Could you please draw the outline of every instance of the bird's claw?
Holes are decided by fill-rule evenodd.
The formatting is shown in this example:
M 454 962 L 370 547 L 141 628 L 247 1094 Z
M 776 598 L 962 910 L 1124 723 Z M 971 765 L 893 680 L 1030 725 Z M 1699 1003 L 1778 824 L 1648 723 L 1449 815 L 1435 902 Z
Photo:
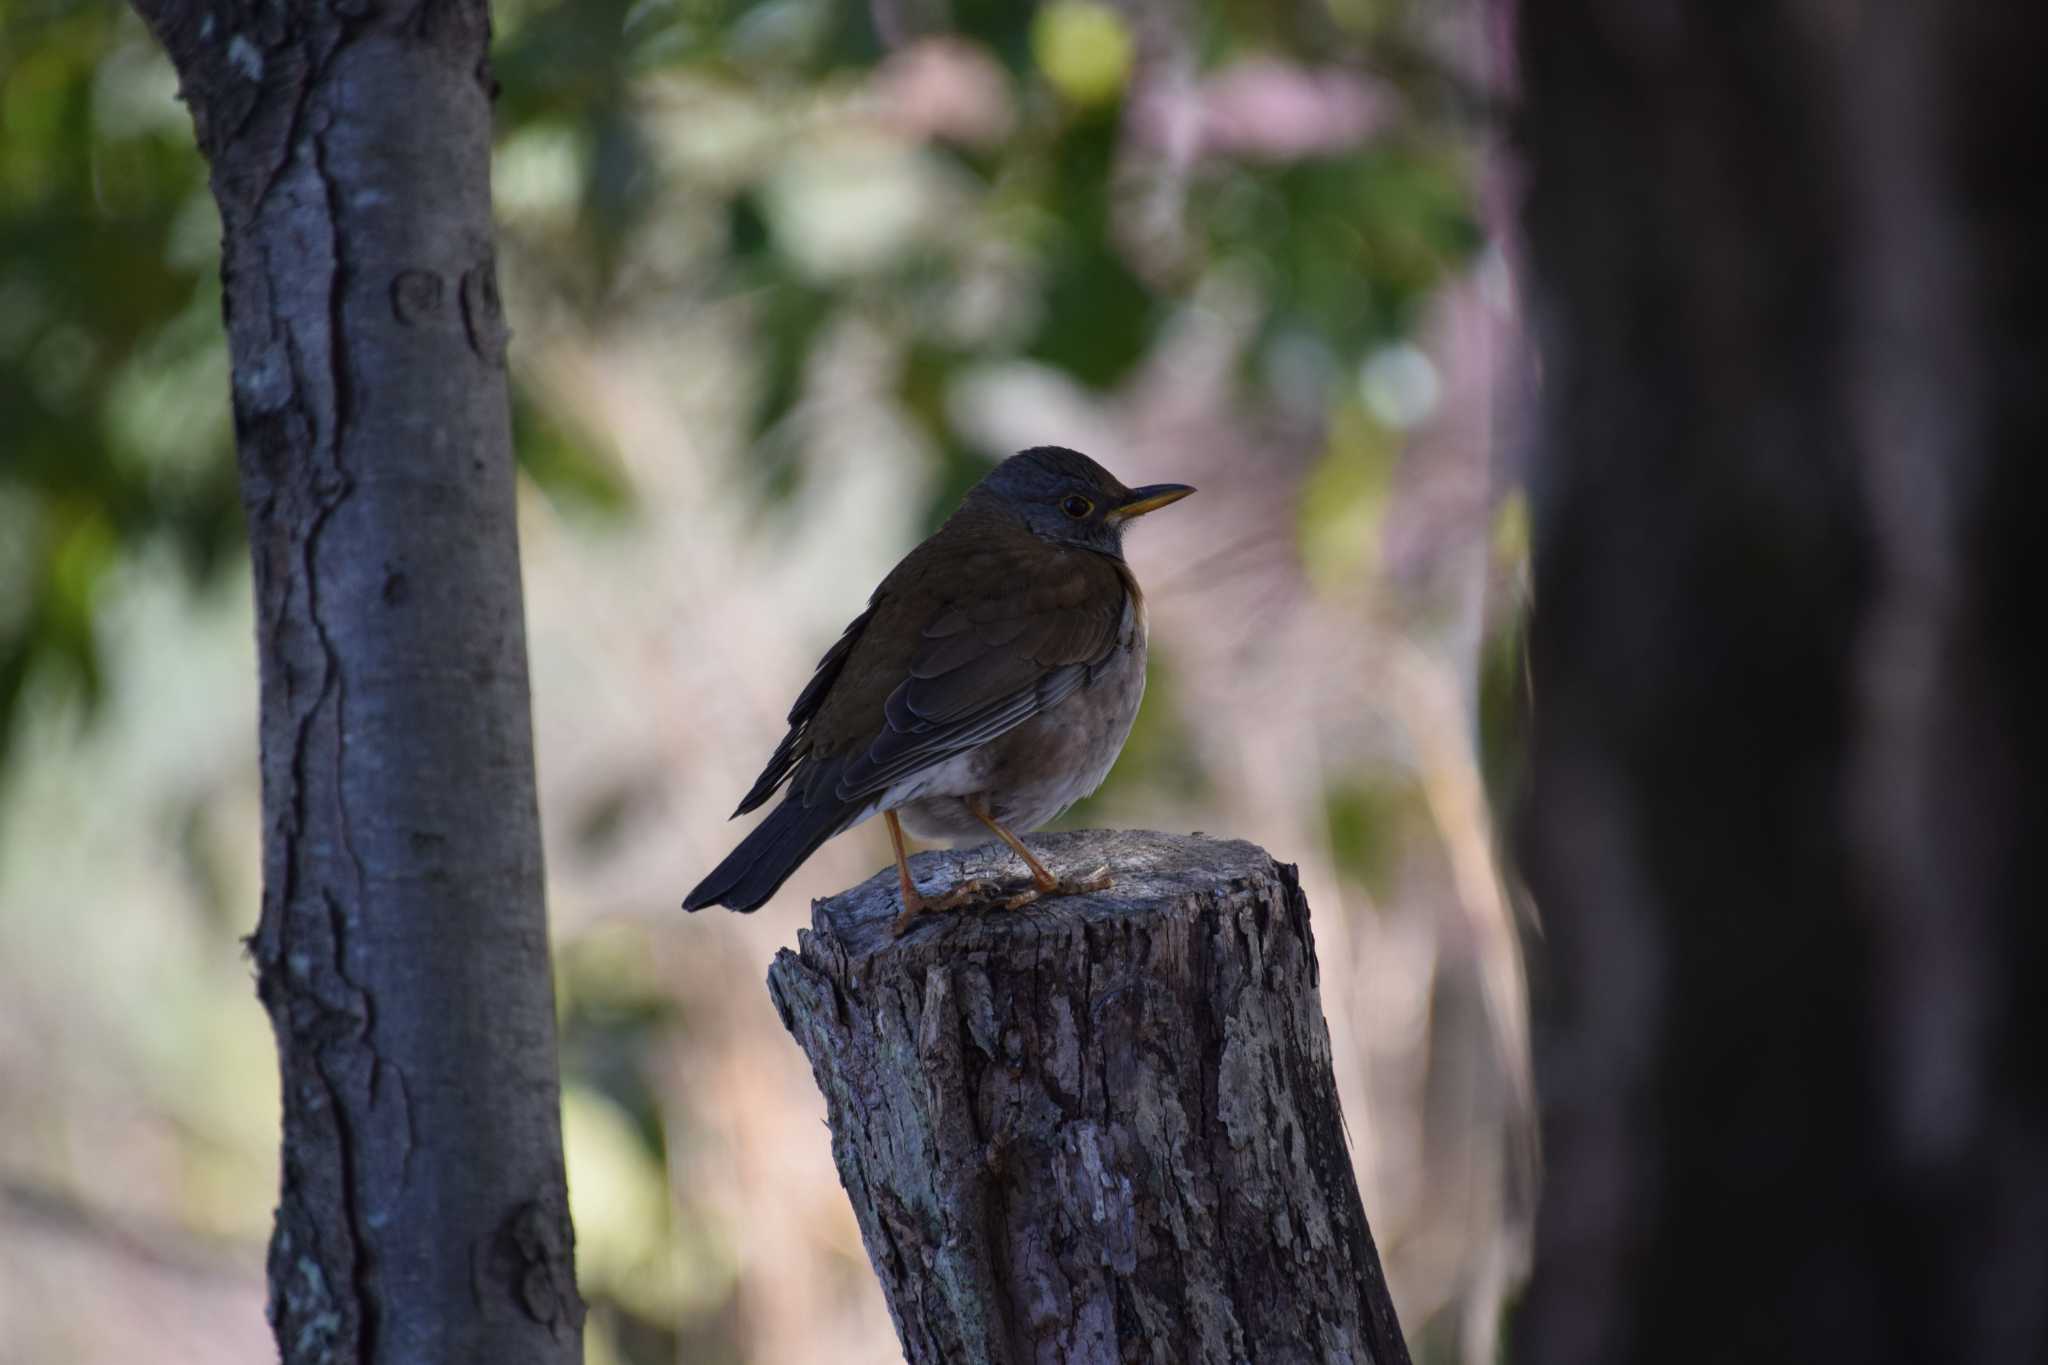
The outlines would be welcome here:
M 1013 890 L 988 879 L 974 878 L 961 882 L 942 895 L 934 897 L 919 897 L 915 903 L 907 905 L 891 924 L 891 937 L 901 937 L 922 913 L 931 911 L 976 910 L 1017 910 L 1045 898 L 1092 893 L 1110 888 L 1114 883 L 1108 867 L 1104 865 L 1083 876 L 1057 878 L 1050 887 L 1043 888 L 1029 881 Z
M 1109 889 L 1115 885 L 1109 868 L 1106 864 L 1079 878 L 1070 877 L 1061 878 L 1057 890 L 1051 894 L 1065 895 L 1086 894 Z
M 913 894 L 891 925 L 891 937 L 900 937 L 911 928 L 918 917 L 926 912 L 956 910 L 976 903 L 1001 889 L 996 883 L 983 879 L 969 879 L 958 884 L 942 895 L 929 897 Z
M 941 911 L 954 910 L 993 900 L 1001 889 L 998 883 L 985 879 L 975 878 L 961 882 L 941 896 L 927 900 L 925 904 L 927 909 Z

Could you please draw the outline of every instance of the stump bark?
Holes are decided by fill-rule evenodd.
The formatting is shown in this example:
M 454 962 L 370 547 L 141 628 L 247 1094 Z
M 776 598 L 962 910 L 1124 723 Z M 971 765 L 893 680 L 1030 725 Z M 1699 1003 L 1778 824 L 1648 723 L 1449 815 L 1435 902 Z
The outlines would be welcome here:
M 1059 873 L 1114 868 L 1112 889 L 1015 910 L 934 915 L 897 940 L 888 931 L 899 908 L 893 868 L 813 908 L 813 926 L 771 966 L 768 988 L 827 1100 L 834 1156 L 908 1359 L 916 1365 L 1024 1362 L 1344 1362 L 1403 1365 L 1408 1359 L 1352 1170 L 1322 1012 L 1308 908 L 1293 869 L 1249 843 L 1143 832 L 1087 832 L 1033 837 L 1034 850 Z M 913 858 L 920 885 L 1018 873 L 1009 850 L 995 845 Z

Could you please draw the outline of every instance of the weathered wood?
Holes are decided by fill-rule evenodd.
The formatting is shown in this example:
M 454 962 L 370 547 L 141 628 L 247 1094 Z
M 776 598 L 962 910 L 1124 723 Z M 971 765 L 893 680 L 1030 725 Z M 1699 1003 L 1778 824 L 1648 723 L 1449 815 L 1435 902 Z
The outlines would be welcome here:
M 827 1103 L 835 1157 L 909 1361 L 922 1365 L 1015 1362 L 1404 1362 L 1408 1359 L 1355 1182 L 1333 1076 L 1307 907 L 1293 870 L 1249 843 L 1143 832 L 1089 831 L 1030 840 L 1056 872 L 1116 869 L 1111 890 L 1011 911 L 934 915 L 897 941 L 887 931 L 898 909 L 893 869 L 813 908 L 813 927 L 772 964 L 768 985 L 784 1022 L 808 1055 Z M 961 876 L 1014 876 L 1014 856 L 996 845 L 914 858 L 919 884 L 939 887 Z

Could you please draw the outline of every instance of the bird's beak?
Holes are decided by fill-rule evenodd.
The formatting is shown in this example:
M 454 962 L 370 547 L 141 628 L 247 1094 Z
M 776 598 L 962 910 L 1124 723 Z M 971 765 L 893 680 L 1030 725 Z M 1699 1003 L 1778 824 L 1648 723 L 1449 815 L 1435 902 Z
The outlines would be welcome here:
M 1196 491 L 1193 487 L 1179 484 L 1155 484 L 1131 490 L 1127 498 L 1111 511 L 1110 519 L 1117 522 L 1128 521 L 1178 501 Z

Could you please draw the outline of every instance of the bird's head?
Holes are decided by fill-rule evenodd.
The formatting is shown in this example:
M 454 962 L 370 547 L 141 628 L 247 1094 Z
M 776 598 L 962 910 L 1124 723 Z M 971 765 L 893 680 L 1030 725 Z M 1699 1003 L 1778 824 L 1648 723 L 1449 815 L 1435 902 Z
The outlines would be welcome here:
M 1123 529 L 1134 519 L 1183 498 L 1196 490 L 1182 484 L 1159 484 L 1129 489 L 1091 458 L 1066 448 L 1047 446 L 1028 449 L 1003 461 L 969 492 L 968 503 L 1014 517 L 1043 539 L 1121 558 Z

